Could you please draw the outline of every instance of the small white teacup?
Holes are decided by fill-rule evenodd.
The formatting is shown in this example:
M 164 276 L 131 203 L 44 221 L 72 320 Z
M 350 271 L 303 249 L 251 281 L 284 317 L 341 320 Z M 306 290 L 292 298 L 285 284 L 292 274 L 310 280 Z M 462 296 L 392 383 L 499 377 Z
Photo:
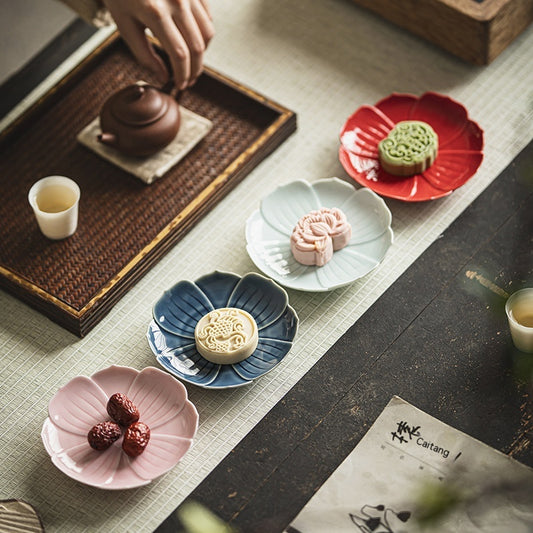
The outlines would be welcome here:
M 40 230 L 46 237 L 56 240 L 63 239 L 72 235 L 77 230 L 78 216 L 78 208 L 80 196 L 80 188 L 72 179 L 62 176 L 50 176 L 41 179 L 32 186 L 28 194 L 28 200 L 35 214 Z
M 514 345 L 521 351 L 529 353 L 533 353 L 533 288 L 525 288 L 514 293 L 508 298 L 505 308 Z

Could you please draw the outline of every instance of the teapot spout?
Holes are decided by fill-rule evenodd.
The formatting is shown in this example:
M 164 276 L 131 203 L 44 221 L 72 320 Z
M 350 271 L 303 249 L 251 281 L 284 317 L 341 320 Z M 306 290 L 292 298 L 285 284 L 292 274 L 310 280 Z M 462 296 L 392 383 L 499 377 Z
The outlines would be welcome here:
M 103 132 L 97 136 L 98 141 L 104 144 L 111 146 L 116 147 L 117 143 L 117 139 L 115 135 L 111 133 Z

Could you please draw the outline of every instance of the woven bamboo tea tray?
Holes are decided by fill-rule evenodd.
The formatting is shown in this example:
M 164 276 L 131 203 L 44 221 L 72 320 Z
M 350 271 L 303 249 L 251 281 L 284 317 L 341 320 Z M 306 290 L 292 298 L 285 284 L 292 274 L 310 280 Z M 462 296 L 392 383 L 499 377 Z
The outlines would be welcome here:
M 96 155 L 76 141 L 77 133 L 96 116 L 106 98 L 114 91 L 139 79 L 151 81 L 135 62 L 121 39 L 115 34 L 5 131 L 0 135 L 0 154 L 2 165 L 0 180 L 4 200 L 0 205 L 0 285 L 56 322 L 81 337 L 97 324 L 128 289 L 237 183 L 296 129 L 296 117 L 293 112 L 210 69 L 206 70 L 193 88 L 184 92 L 180 100 L 182 105 L 212 121 L 212 130 L 181 162 L 155 183 L 149 186 Z M 27 200 L 27 194 L 31 184 L 44 175 L 67 175 L 77 181 L 82 192 L 78 230 L 72 237 L 62 241 L 50 241 L 40 233 Z

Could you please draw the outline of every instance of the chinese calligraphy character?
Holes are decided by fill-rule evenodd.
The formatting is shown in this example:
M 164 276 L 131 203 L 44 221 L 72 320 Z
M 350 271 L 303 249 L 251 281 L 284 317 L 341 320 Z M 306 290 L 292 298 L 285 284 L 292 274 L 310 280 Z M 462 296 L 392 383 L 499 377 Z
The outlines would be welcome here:
M 415 426 L 411 427 L 407 422 L 401 421 L 397 423 L 397 428 L 395 432 L 391 432 L 393 442 L 396 438 L 400 443 L 404 443 L 408 442 L 406 436 L 410 440 L 414 437 L 420 436 L 420 431 L 419 433 L 420 426 Z

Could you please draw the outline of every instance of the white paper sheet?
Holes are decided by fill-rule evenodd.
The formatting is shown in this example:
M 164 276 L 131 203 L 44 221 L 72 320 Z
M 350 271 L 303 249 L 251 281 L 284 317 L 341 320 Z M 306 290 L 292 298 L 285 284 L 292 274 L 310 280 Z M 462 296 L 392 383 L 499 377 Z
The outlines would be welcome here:
M 288 533 L 342 533 L 416 533 L 423 530 L 419 524 L 421 495 L 433 489 L 450 488 L 464 492 L 461 503 L 453 507 L 452 511 L 425 531 L 444 533 L 506 533 L 530 533 L 533 529 L 533 501 L 530 494 L 533 484 L 533 470 L 421 411 L 398 397 L 394 397 L 361 441 L 308 503 L 286 531 Z

